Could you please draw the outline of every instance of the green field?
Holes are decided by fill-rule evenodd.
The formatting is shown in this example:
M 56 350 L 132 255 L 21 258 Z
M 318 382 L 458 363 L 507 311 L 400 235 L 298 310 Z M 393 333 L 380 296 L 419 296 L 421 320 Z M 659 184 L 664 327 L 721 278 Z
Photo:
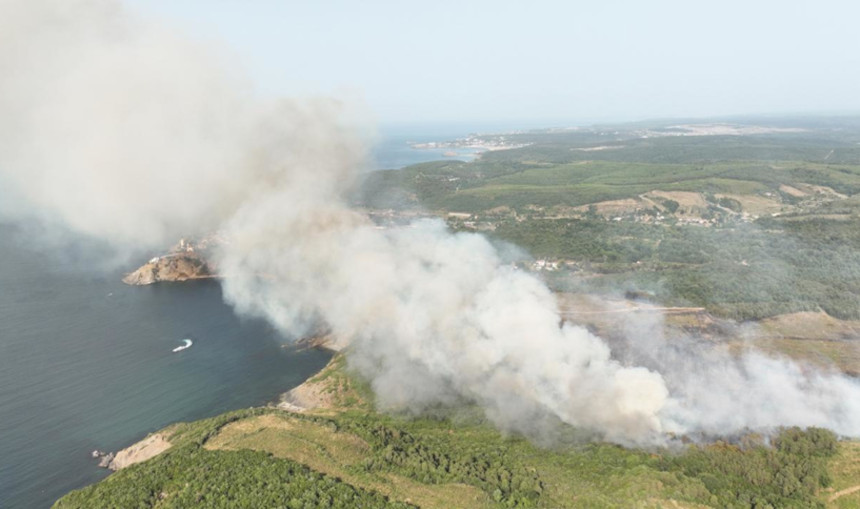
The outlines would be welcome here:
M 369 208 L 423 209 L 444 217 L 452 211 L 459 216 L 448 221 L 458 231 L 483 231 L 492 238 L 512 242 L 538 258 L 559 261 L 563 271 L 546 276 L 555 290 L 618 293 L 629 291 L 652 295 L 664 304 L 705 306 L 716 316 L 741 320 L 759 319 L 784 313 L 822 310 L 840 319 L 860 319 L 860 122 L 851 118 L 771 121 L 773 127 L 794 126 L 804 131 L 733 136 L 655 136 L 672 130 L 671 126 L 642 124 L 571 131 L 540 131 L 507 135 L 512 142 L 533 144 L 523 148 L 490 152 L 474 162 L 445 161 L 368 174 L 357 200 Z

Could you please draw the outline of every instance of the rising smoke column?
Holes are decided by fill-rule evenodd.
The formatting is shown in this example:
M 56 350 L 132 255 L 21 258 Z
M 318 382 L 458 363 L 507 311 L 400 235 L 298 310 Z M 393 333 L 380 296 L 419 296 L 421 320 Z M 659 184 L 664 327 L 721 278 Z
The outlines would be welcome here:
M 599 431 L 605 438 L 623 442 L 655 440 L 662 430 L 658 415 L 668 395 L 660 375 L 639 367 L 624 367 L 610 357 L 609 349 L 601 340 L 580 327 L 561 327 L 554 295 L 536 278 L 503 265 L 493 247 L 480 235 L 450 234 L 441 221 L 427 221 L 383 232 L 352 211 L 308 203 L 309 210 L 291 210 L 286 221 L 270 222 L 272 214 L 282 214 L 289 197 L 274 194 L 242 213 L 229 223 L 228 237 L 236 240 L 218 262 L 229 277 L 223 282 L 227 299 L 241 312 L 264 316 L 285 331 L 309 330 L 319 321 L 329 326 L 335 337 L 352 345 L 349 361 L 370 379 L 382 409 L 420 411 L 439 404 L 477 402 L 499 428 L 533 435 L 560 421 Z
M 784 424 L 829 424 L 842 433 L 860 435 L 860 389 L 855 382 L 839 375 L 806 375 L 790 362 L 769 361 L 767 374 L 729 367 L 664 348 L 616 361 L 606 343 L 579 326 L 561 325 L 554 295 L 538 279 L 508 267 L 482 235 L 450 233 L 440 221 L 420 221 L 405 227 L 380 230 L 344 200 L 366 156 L 366 145 L 345 104 L 323 99 L 272 102 L 256 99 L 225 59 L 152 21 L 132 15 L 116 0 L 0 0 L 0 181 L 4 213 L 13 218 L 35 216 L 123 248 L 160 247 L 185 234 L 221 229 L 228 240 L 217 255 L 226 299 L 241 313 L 265 318 L 287 335 L 296 336 L 324 326 L 350 345 L 349 363 L 370 380 L 381 408 L 418 413 L 440 405 L 477 404 L 499 428 L 540 438 L 560 422 L 584 428 L 603 438 L 625 444 L 661 443 L 667 433 L 726 432 Z M 774 393 L 775 379 L 793 388 L 783 395 L 793 412 L 769 413 L 769 408 L 738 404 L 750 393 L 760 402 Z

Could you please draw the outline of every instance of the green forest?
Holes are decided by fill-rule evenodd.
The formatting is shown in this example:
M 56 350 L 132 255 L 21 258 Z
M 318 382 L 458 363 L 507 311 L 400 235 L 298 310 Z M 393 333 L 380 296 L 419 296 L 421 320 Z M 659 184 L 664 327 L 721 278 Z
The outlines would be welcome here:
M 447 219 L 452 229 L 465 232 L 478 231 L 496 240 L 514 243 L 535 258 L 560 261 L 561 273 L 547 275 L 547 281 L 558 291 L 649 294 L 664 304 L 702 306 L 718 317 L 749 321 L 792 312 L 821 310 L 840 319 L 860 319 L 860 130 L 855 119 L 807 119 L 802 132 L 732 136 L 658 136 L 674 130 L 662 125 L 625 125 L 566 131 L 534 131 L 505 135 L 513 143 L 531 143 L 527 147 L 486 152 L 474 162 L 440 161 L 366 175 L 355 201 L 371 209 L 416 210 Z M 671 197 L 679 194 L 696 202 L 682 204 Z M 451 219 L 451 211 L 470 219 Z
M 769 445 L 755 435 L 731 444 L 723 442 L 647 451 L 597 443 L 575 443 L 546 450 L 520 438 L 502 436 L 484 423 L 456 423 L 448 419 L 404 419 L 372 413 L 348 411 L 334 416 L 292 414 L 274 409 L 251 409 L 175 427 L 170 450 L 150 460 L 119 471 L 98 484 L 68 494 L 56 503 L 55 508 L 285 507 L 290 508 L 341 507 L 421 507 L 421 500 L 396 500 L 362 486 L 315 471 L 295 461 L 267 451 L 278 446 L 279 437 L 258 443 L 255 450 L 211 450 L 203 446 L 225 426 L 268 414 L 287 421 L 306 420 L 310 430 L 321 428 L 332 434 L 359 438 L 371 448 L 364 458 L 342 467 L 357 477 L 392 474 L 424 485 L 470 485 L 487 494 L 475 507 L 632 507 L 642 497 L 730 508 L 824 507 L 817 494 L 832 483 L 827 463 L 840 452 L 835 436 L 829 430 L 788 428 L 780 431 Z M 313 432 L 291 436 L 283 440 L 313 440 Z M 337 454 L 336 449 L 319 448 L 319 455 Z M 251 437 L 262 432 L 262 427 L 246 433 Z

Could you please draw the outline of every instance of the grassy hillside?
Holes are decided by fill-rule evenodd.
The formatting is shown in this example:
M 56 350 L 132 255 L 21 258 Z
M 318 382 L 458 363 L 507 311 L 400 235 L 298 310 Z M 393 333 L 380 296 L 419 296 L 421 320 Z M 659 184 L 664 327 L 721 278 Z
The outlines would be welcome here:
M 698 508 L 705 507 L 824 507 L 837 491 L 849 488 L 860 450 L 854 443 L 837 443 L 832 433 L 820 429 L 782 431 L 769 447 L 759 437 L 749 436 L 735 444 L 687 445 L 668 450 L 634 450 L 606 444 L 573 441 L 574 429 L 553 448 L 540 447 L 518 437 L 503 436 L 469 412 L 432 419 L 412 419 L 378 414 L 367 409 L 369 395 L 354 382 L 349 397 L 363 396 L 353 407 L 296 414 L 275 409 L 244 410 L 193 423 L 175 425 L 167 431 L 172 448 L 158 457 L 117 472 L 98 484 L 69 494 L 56 503 L 56 508 L 149 507 L 454 507 Z M 322 380 L 336 393 L 350 377 L 340 359 Z M 851 507 L 852 493 L 839 498 L 837 507 Z

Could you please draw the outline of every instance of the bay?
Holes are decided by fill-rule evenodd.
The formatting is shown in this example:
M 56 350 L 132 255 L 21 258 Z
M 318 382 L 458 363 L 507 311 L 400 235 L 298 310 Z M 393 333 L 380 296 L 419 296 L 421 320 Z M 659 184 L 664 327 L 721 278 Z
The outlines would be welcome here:
M 121 271 L 104 272 L 60 264 L 55 256 L 32 250 L 15 227 L 0 224 L 0 508 L 46 508 L 66 492 L 97 481 L 109 472 L 96 466 L 91 450 L 115 451 L 171 423 L 199 419 L 234 409 L 264 404 L 303 381 L 327 364 L 330 354 L 314 350 L 299 352 L 283 346 L 288 342 L 262 321 L 244 320 L 223 302 L 219 282 L 167 283 L 135 288 L 120 283 Z M 193 339 L 193 347 L 175 354 L 171 351 L 185 338 Z
M 202 281 L 133 287 L 121 284 L 122 268 L 104 271 L 96 260 L 89 266 L 85 253 L 70 257 L 50 251 L 14 224 L 0 222 L 0 508 L 44 508 L 69 491 L 96 482 L 110 473 L 97 467 L 91 451 L 116 451 L 173 422 L 200 419 L 235 409 L 265 404 L 322 369 L 331 355 L 317 350 L 299 351 L 289 347 L 292 338 L 283 338 L 263 321 L 243 319 L 224 303 L 218 281 Z M 430 160 L 473 160 L 476 151 L 459 149 L 456 157 L 443 156 L 449 149 L 413 149 L 410 144 L 453 140 L 479 130 L 483 126 L 415 124 L 385 127 L 373 153 L 374 169 L 396 169 Z M 186 338 L 192 339 L 193 347 L 175 354 L 171 351 Z

